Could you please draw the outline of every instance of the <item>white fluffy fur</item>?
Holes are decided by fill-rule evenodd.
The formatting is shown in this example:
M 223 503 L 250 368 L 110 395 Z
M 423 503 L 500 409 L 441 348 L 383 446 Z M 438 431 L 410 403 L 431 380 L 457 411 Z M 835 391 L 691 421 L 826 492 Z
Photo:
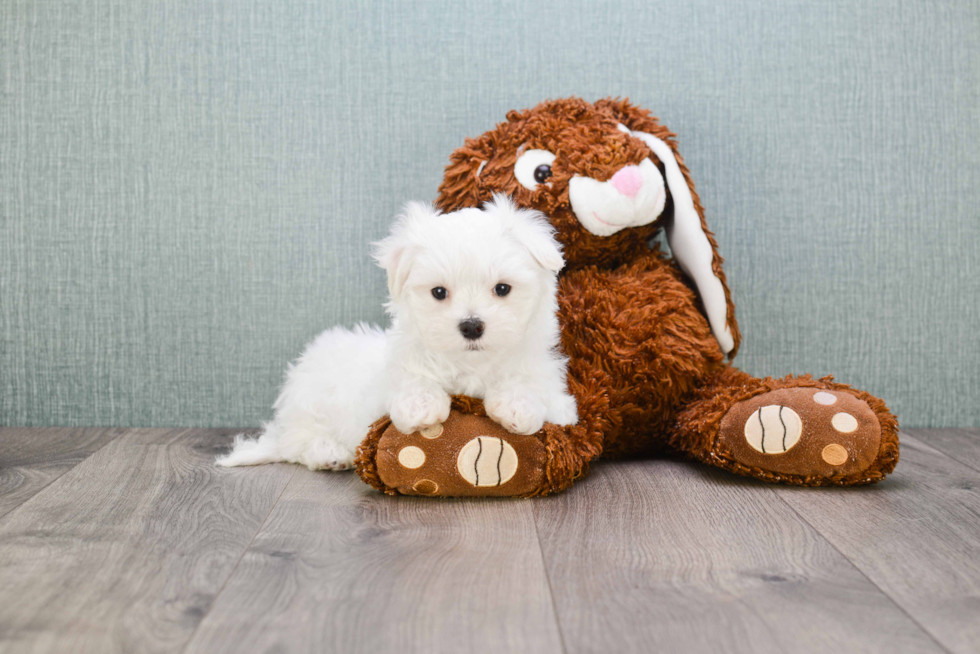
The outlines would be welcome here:
M 410 203 L 394 225 L 390 236 L 376 245 L 375 258 L 387 272 L 390 297 L 386 307 L 393 323 L 387 331 L 361 324 L 351 330 L 332 328 L 317 336 L 289 371 L 275 406 L 275 416 L 256 440 L 238 436 L 232 451 L 217 461 L 220 466 L 238 466 L 283 461 L 301 463 L 312 469 L 344 470 L 352 466 L 356 450 L 372 422 L 388 413 L 397 428 L 406 434 L 448 419 L 451 393 L 483 398 L 489 415 L 511 433 L 534 434 L 546 421 L 564 425 L 577 422 L 576 403 L 566 390 L 566 359 L 558 353 L 557 274 L 564 263 L 551 227 L 539 212 L 516 209 L 507 197 L 497 196 L 482 209 L 466 209 L 442 215 L 423 204 Z M 474 341 L 463 338 L 458 325 L 466 318 L 479 318 L 486 324 L 482 337 Z M 498 283 L 510 284 L 512 291 L 502 298 L 493 293 Z M 432 288 L 442 286 L 449 294 L 442 302 L 432 297 Z

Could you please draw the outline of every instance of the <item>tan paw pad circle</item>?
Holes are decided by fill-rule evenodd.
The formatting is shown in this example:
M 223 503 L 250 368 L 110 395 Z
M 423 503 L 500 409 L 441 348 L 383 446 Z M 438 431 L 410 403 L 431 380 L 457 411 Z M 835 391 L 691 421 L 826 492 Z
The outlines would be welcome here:
M 413 490 L 424 495 L 434 495 L 439 491 L 439 487 L 437 483 L 428 479 L 421 479 L 412 486 Z
M 788 451 L 797 444 L 802 433 L 802 421 L 799 415 L 792 409 L 786 406 L 776 405 L 768 405 L 754 411 L 747 420 L 744 427 L 744 435 L 746 440 L 753 449 L 764 454 L 781 454 Z
M 821 455 L 822 459 L 827 463 L 833 466 L 840 466 L 847 462 L 848 458 L 847 450 L 840 444 L 833 443 L 828 445 L 822 450 Z
M 816 403 L 827 406 L 834 405 L 837 401 L 837 397 L 830 393 L 823 391 L 819 391 L 813 395 L 813 399 Z
M 398 456 L 399 463 L 405 468 L 414 469 L 421 467 L 425 462 L 426 457 L 424 452 L 419 447 L 413 446 L 406 446 L 399 451 Z
M 839 432 L 844 433 L 850 433 L 855 431 L 858 426 L 858 422 L 856 418 L 850 414 L 841 412 L 834 415 L 831 421 L 832 426 Z
M 457 458 L 457 469 L 459 473 L 467 482 L 477 487 L 498 486 L 510 480 L 516 472 L 518 467 L 518 455 L 511 445 L 499 437 L 480 436 L 471 440 L 461 449 Z
M 433 439 L 437 438 L 443 434 L 444 428 L 442 424 L 437 424 L 420 430 L 420 434 L 425 438 L 429 439 Z

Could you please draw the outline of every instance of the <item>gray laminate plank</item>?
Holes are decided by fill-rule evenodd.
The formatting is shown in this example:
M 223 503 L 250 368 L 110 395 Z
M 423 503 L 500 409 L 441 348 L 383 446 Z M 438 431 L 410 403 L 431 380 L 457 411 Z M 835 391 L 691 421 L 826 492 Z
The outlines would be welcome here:
M 901 460 L 894 474 L 876 486 L 825 492 L 819 490 L 779 488 L 776 493 L 931 634 L 949 650 L 957 653 L 980 652 L 980 474 L 905 433 L 901 435 Z
M 980 428 L 943 428 L 941 429 L 911 429 L 903 431 L 921 442 L 938 450 L 976 471 L 980 471 Z
M 468 652 L 561 652 L 561 645 L 532 517 L 532 500 L 447 500 L 385 496 L 369 488 L 351 473 L 315 473 L 299 470 L 190 644 L 188 652 L 286 651 L 291 652 Z
M 774 495 L 767 485 L 697 465 L 671 461 L 601 462 L 589 476 L 565 494 L 537 501 L 533 506 L 564 642 L 568 652 L 748 652 L 753 654 L 797 652 L 943 652 L 942 648 L 846 559 Z
M 213 466 L 214 454 L 225 449 L 231 437 L 225 431 L 153 429 L 127 431 L 0 520 L 0 652 L 173 652 L 184 646 L 295 471 L 290 466 L 269 466 L 248 470 L 227 470 Z
M 31 428 L 5 427 L 0 429 L 0 517 L 5 515 L 106 444 L 121 434 L 124 430 L 100 428 Z

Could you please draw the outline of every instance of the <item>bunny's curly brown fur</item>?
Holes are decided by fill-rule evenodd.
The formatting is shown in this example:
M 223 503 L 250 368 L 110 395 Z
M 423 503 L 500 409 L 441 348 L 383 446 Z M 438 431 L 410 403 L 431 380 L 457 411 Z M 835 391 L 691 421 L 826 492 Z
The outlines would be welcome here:
M 825 378 L 817 381 L 808 376 L 756 379 L 730 366 L 712 333 L 695 287 L 672 258 L 650 243 L 658 231 L 670 225 L 675 210 L 669 193 L 662 214 L 650 223 L 599 237 L 585 228 L 576 215 L 569 197 L 569 181 L 580 175 L 603 183 L 623 168 L 650 159 L 664 175 L 664 166 L 647 143 L 621 128 L 653 135 L 668 144 L 680 168 L 712 251 L 711 268 L 725 291 L 728 327 L 734 339 L 733 358 L 741 339 L 717 244 L 704 219 L 704 213 L 689 172 L 678 152 L 673 134 L 646 110 L 633 106 L 628 100 L 606 99 L 593 103 L 573 98 L 545 102 L 530 110 L 509 112 L 506 122 L 452 152 L 436 205 L 445 212 L 480 205 L 498 191 L 511 195 L 519 206 L 541 210 L 555 227 L 567 261 L 559 286 L 559 316 L 562 326 L 562 346 L 569 359 L 568 384 L 578 403 L 579 423 L 571 427 L 546 426 L 539 435 L 547 452 L 546 482 L 530 496 L 563 490 L 584 474 L 590 461 L 599 456 L 630 456 L 669 452 L 766 481 L 800 485 L 851 485 L 876 482 L 893 470 L 898 460 L 897 421 L 880 399 Z M 555 155 L 548 181 L 528 190 L 515 178 L 515 163 L 525 150 L 546 150 Z M 803 415 L 799 445 L 768 454 L 763 411 L 778 411 L 784 448 L 789 430 L 783 414 Z M 377 423 L 362 449 L 357 468 L 368 483 L 385 489 L 373 462 L 373 450 L 384 427 Z M 827 403 L 853 407 L 859 427 L 843 432 Z M 454 410 L 480 415 L 482 407 L 465 398 L 455 398 Z M 762 434 L 762 454 L 746 445 L 756 427 L 747 421 L 758 420 Z

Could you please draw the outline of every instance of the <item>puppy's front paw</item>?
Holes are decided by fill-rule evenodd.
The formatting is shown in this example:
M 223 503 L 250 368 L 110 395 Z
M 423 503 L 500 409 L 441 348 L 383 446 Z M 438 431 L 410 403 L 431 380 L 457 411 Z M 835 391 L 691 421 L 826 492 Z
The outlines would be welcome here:
M 485 401 L 485 406 L 488 416 L 502 426 L 508 431 L 515 434 L 528 435 L 536 433 L 543 427 L 546 414 L 546 407 L 539 399 L 529 394 L 515 391 L 501 394 L 488 394 Z
M 410 434 L 423 428 L 444 422 L 448 418 L 450 411 L 450 398 L 445 392 L 426 389 L 417 389 L 397 395 L 392 401 L 390 411 L 390 418 L 397 429 L 403 433 Z
M 575 398 L 568 394 L 562 394 L 551 399 L 546 421 L 562 426 L 578 424 L 577 404 Z

